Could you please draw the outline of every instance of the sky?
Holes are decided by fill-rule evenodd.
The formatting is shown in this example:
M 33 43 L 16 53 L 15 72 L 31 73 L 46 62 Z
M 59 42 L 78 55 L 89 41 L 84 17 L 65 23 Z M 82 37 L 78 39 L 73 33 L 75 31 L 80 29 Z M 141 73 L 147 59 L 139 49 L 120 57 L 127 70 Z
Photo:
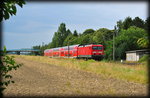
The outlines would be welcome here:
M 17 12 L 16 16 L 12 16 L 9 20 L 5 20 L 3 23 L 3 47 L 4 45 L 9 49 L 10 49 L 32 48 L 32 46 L 38 45 L 42 45 L 42 43 L 46 44 L 51 43 L 54 32 L 57 32 L 58 28 L 61 23 L 65 23 L 66 24 L 66 28 L 71 30 L 72 32 L 76 29 L 78 33 L 81 33 L 87 29 L 92 29 L 97 30 L 101 28 L 103 28 L 114 29 L 114 25 L 115 27 L 117 21 L 122 20 L 129 16 L 133 19 L 134 18 L 138 16 L 139 17 L 144 20 L 146 20 L 148 12 L 148 3 L 146 2 L 26 2 L 26 5 L 25 5 L 21 8 L 17 6 Z

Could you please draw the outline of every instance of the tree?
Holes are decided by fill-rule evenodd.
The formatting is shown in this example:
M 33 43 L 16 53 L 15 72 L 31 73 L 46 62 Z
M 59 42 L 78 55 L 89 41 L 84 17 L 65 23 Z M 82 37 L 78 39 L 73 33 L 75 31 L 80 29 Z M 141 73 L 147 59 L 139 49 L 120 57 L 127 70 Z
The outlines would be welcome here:
M 150 30 L 149 28 L 150 26 L 150 17 L 148 17 L 145 21 L 145 28 L 147 31 Z
M 39 45 L 31 47 L 34 49 L 40 49 L 41 46 Z
M 78 36 L 78 34 L 76 30 L 75 30 L 73 34 L 74 36 Z
M 1 0 L 0 6 L 1 4 L 0 12 L 1 16 L 0 19 L 0 23 L 4 18 L 5 20 L 10 18 L 10 16 L 15 15 L 16 15 L 17 10 L 16 5 L 19 5 L 20 7 L 24 7 L 22 6 L 26 3 L 25 2 L 24 0 L 3 0 L 2 2 Z
M 52 40 L 51 44 L 51 48 L 54 48 L 59 46 L 59 42 L 58 41 L 59 39 L 58 32 L 55 32 L 53 37 Z
M 143 48 L 148 48 L 149 42 L 148 37 L 146 35 L 145 37 L 139 38 L 137 42 L 138 45 Z
M 61 23 L 59 27 L 57 32 L 58 36 L 58 45 L 59 47 L 64 45 L 63 44 L 63 43 L 65 39 L 68 35 L 66 31 L 66 27 L 65 23 Z
M 123 23 L 120 19 L 118 22 L 117 20 L 117 24 L 118 32 L 122 31 L 120 30 L 123 29 Z
M 105 45 L 105 42 L 112 39 L 113 37 L 113 31 L 110 30 L 105 28 L 102 28 L 96 31 L 95 32 L 93 37 L 93 41 L 97 43 L 101 43 L 101 44 Z
M 133 20 L 133 25 L 137 27 L 142 28 L 144 29 L 145 25 L 143 20 L 138 17 L 135 17 Z
M 67 35 L 71 35 L 72 33 L 68 28 L 66 32 L 67 32 Z
M 88 44 L 93 43 L 91 34 L 87 34 L 85 35 L 83 34 L 79 39 L 80 42 L 78 43 L 83 44 Z
M 72 45 L 76 44 L 78 42 L 74 40 L 78 39 L 77 38 L 77 37 L 73 35 L 69 35 L 65 40 L 63 44 L 63 46 Z
M 55 32 L 54 36 L 53 36 L 51 45 L 53 48 L 58 47 L 64 46 L 63 45 L 64 41 L 70 33 L 71 32 L 69 29 L 67 33 L 66 28 L 66 27 L 65 23 L 61 23 L 59 27 L 58 28 L 57 32 Z
M 132 18 L 131 17 L 127 17 L 123 22 L 123 29 L 127 29 L 131 26 L 133 26 Z
M 133 26 L 132 26 L 126 30 L 122 30 L 120 33 L 120 35 L 115 38 L 116 53 L 114 54 L 116 54 L 116 58 L 121 59 L 125 59 L 125 51 L 133 50 L 137 50 L 141 48 L 140 47 L 137 43 L 138 39 L 145 36 L 146 32 L 144 29 Z
M 144 20 L 140 19 L 142 18 L 136 17 L 132 20 L 132 18 L 130 17 L 126 17 L 124 21 L 122 23 L 122 20 L 117 21 L 117 26 L 119 33 L 121 30 L 122 29 L 127 29 L 131 26 L 134 26 L 145 29 L 146 27 L 146 22 L 145 24 Z
M 115 37 L 115 58 L 118 59 L 125 59 L 126 56 L 125 53 L 127 51 L 140 49 L 140 47 L 137 43 L 137 42 L 139 39 L 140 38 L 145 36 L 146 32 L 144 29 L 133 26 L 132 26 L 126 30 L 124 29 L 121 30 L 119 35 Z M 112 48 L 113 44 L 113 40 L 108 40 L 104 43 L 106 44 L 105 53 L 105 59 L 112 60 L 113 46 Z
M 106 46 L 104 53 L 105 51 L 104 59 L 111 60 L 113 59 L 113 40 L 109 40 L 111 41 L 106 41 L 106 45 L 107 47 Z
M 88 34 L 96 32 L 92 29 L 87 29 L 82 33 L 84 34 Z

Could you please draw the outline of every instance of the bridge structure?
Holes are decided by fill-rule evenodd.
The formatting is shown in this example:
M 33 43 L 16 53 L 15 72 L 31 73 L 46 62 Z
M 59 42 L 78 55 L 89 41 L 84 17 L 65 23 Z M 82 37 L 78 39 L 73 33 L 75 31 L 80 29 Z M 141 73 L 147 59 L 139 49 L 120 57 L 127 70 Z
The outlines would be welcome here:
M 42 50 L 36 49 L 13 49 L 11 50 L 7 50 L 7 54 L 15 54 L 19 55 L 21 54 L 25 54 L 32 55 L 30 54 L 35 55 L 40 55 L 41 51 Z

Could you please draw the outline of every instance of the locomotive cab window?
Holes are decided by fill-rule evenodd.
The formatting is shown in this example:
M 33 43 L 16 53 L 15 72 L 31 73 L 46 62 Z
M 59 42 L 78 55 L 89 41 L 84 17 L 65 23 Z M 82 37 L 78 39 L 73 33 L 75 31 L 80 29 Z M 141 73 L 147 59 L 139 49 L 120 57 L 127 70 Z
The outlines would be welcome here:
M 96 46 L 92 47 L 93 50 L 102 50 L 102 47 Z

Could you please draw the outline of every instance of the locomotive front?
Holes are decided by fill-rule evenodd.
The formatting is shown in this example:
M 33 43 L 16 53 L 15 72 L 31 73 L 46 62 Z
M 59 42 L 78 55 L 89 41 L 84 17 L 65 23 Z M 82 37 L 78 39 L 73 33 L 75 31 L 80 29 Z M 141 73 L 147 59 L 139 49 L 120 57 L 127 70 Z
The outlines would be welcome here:
M 104 49 L 103 45 L 92 45 L 92 58 L 95 59 L 102 59 L 104 54 Z

